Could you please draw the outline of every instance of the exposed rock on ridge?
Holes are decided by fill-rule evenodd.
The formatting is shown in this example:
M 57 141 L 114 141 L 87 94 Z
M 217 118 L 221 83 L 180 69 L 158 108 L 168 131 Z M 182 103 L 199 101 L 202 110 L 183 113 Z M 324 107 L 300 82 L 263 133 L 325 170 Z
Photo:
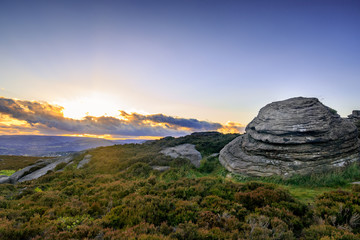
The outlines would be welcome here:
M 0 184 L 7 183 L 16 184 L 14 183 L 33 180 L 45 175 L 50 171 L 54 171 L 59 164 L 66 164 L 62 167 L 64 167 L 72 163 L 73 163 L 74 157 L 82 153 L 80 151 L 79 153 L 75 153 L 60 157 L 49 159 L 43 159 L 14 173 L 10 176 L 0 176 Z M 83 163 L 80 167 L 82 167 L 91 160 L 91 155 L 86 155 L 83 160 L 78 164 Z
M 199 167 L 200 166 L 200 162 L 202 158 L 201 153 L 195 149 L 195 145 L 191 144 L 183 144 L 175 147 L 170 147 L 163 150 L 159 153 L 162 153 L 173 158 L 181 157 L 184 158 L 189 159 L 191 162 L 195 167 Z
M 260 109 L 258 116 L 251 121 L 246 128 L 246 134 L 235 139 L 227 145 L 221 150 L 219 160 L 228 170 L 234 172 L 252 176 L 291 175 L 296 173 L 301 174 L 308 174 L 314 172 L 320 172 L 342 166 L 350 162 L 359 160 L 359 142 L 357 128 L 352 122 L 346 119 L 342 119 L 334 110 L 324 105 L 317 98 L 308 98 L 299 97 L 271 103 Z

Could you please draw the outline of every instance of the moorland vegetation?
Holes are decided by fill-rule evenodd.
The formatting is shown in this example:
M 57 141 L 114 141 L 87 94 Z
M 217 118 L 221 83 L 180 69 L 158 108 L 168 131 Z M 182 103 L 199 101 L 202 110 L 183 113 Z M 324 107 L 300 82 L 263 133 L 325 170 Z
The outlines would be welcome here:
M 0 185 L 0 239 L 179 239 L 183 240 L 200 239 L 320 239 L 324 240 L 337 239 L 360 239 L 360 189 L 357 185 L 351 186 L 351 182 L 360 180 L 360 166 L 356 163 L 344 169 L 319 175 L 299 176 L 283 179 L 279 177 L 265 178 L 251 178 L 231 174 L 222 167 L 216 155 L 223 146 L 239 135 L 233 134 L 207 133 L 196 133 L 191 135 L 179 138 L 168 137 L 155 141 L 149 141 L 143 144 L 131 144 L 97 148 L 85 152 L 71 165 L 61 167 L 36 180 L 19 183 L 15 185 L 7 184 Z M 192 142 L 204 157 L 199 168 L 195 168 L 188 160 L 179 158 L 174 159 L 158 153 L 161 149 L 178 145 Z M 92 160 L 83 169 L 77 169 L 75 164 L 88 154 L 92 155 Z M 160 166 L 170 166 L 169 170 L 162 172 L 152 169 L 153 165 Z

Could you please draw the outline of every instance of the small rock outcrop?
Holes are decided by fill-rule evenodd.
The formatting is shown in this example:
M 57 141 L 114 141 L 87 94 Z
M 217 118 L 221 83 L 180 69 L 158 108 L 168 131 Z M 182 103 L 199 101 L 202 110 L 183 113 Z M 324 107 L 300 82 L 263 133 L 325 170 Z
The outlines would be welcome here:
M 258 116 L 251 121 L 246 128 L 246 133 L 235 139 L 224 147 L 220 153 L 219 160 L 229 171 L 250 176 L 266 176 L 277 175 L 290 176 L 294 174 L 307 174 L 321 172 L 346 165 L 348 163 L 359 160 L 359 142 L 357 128 L 352 122 L 346 119 L 342 119 L 334 110 L 324 105 L 317 98 L 308 98 L 298 97 L 282 101 L 271 103 L 260 109 Z
M 14 184 L 18 182 L 21 182 L 33 180 L 38 178 L 46 174 L 50 171 L 54 171 L 59 164 L 65 164 L 64 166 L 71 164 L 75 156 L 76 156 L 81 153 L 76 153 L 72 154 L 68 154 L 70 155 L 55 158 L 47 159 L 42 159 L 37 162 L 18 171 L 14 173 L 10 176 L 0 176 L 0 184 L 9 183 Z
M 73 157 L 71 154 L 70 156 L 60 157 L 54 162 L 51 163 L 37 170 L 25 175 L 21 175 L 23 176 L 17 180 L 17 182 L 21 182 L 33 180 L 38 178 L 48 173 L 48 171 L 53 171 L 56 167 L 58 165 L 62 163 L 66 163 L 66 164 L 70 163 L 73 159 Z M 16 171 L 11 177 L 15 174 L 17 173 Z
M 92 157 L 92 155 L 88 154 L 84 156 L 83 160 L 81 160 L 78 164 L 77 169 L 83 168 L 84 166 L 85 165 L 89 163 Z
M 195 167 L 199 167 L 200 166 L 200 162 L 202 158 L 201 153 L 195 149 L 195 145 L 191 144 L 183 144 L 174 147 L 170 147 L 165 149 L 160 152 L 161 153 L 165 155 L 169 156 L 173 158 L 181 157 L 184 158 L 189 159 L 191 162 Z

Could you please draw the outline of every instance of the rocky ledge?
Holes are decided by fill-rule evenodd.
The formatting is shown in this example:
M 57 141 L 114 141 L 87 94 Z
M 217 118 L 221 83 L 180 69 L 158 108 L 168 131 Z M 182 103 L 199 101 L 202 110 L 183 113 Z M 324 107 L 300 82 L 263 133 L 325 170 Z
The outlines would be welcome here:
M 317 98 L 308 98 L 299 97 L 271 103 L 260 109 L 258 116 L 251 121 L 246 128 L 246 133 L 235 139 L 223 148 L 220 153 L 219 160 L 229 171 L 250 176 L 266 176 L 277 175 L 290 176 L 294 174 L 306 174 L 322 172 L 339 167 L 343 166 L 351 162 L 359 161 L 359 142 L 357 129 L 355 125 L 349 120 L 341 118 L 334 110 L 324 105 Z

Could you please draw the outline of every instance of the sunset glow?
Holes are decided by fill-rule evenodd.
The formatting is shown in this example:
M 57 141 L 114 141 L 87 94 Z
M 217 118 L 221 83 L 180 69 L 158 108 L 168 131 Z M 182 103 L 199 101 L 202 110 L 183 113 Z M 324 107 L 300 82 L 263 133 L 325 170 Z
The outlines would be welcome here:
M 105 94 L 96 93 L 92 93 L 88 95 L 90 96 L 77 97 L 73 99 L 65 99 L 58 101 L 54 102 L 54 104 L 59 105 L 64 107 L 63 111 L 64 117 L 76 119 L 81 119 L 87 116 L 93 116 L 97 117 L 104 116 L 118 116 L 119 114 L 118 109 L 123 109 L 123 107 L 118 105 L 118 103 L 113 99 Z

